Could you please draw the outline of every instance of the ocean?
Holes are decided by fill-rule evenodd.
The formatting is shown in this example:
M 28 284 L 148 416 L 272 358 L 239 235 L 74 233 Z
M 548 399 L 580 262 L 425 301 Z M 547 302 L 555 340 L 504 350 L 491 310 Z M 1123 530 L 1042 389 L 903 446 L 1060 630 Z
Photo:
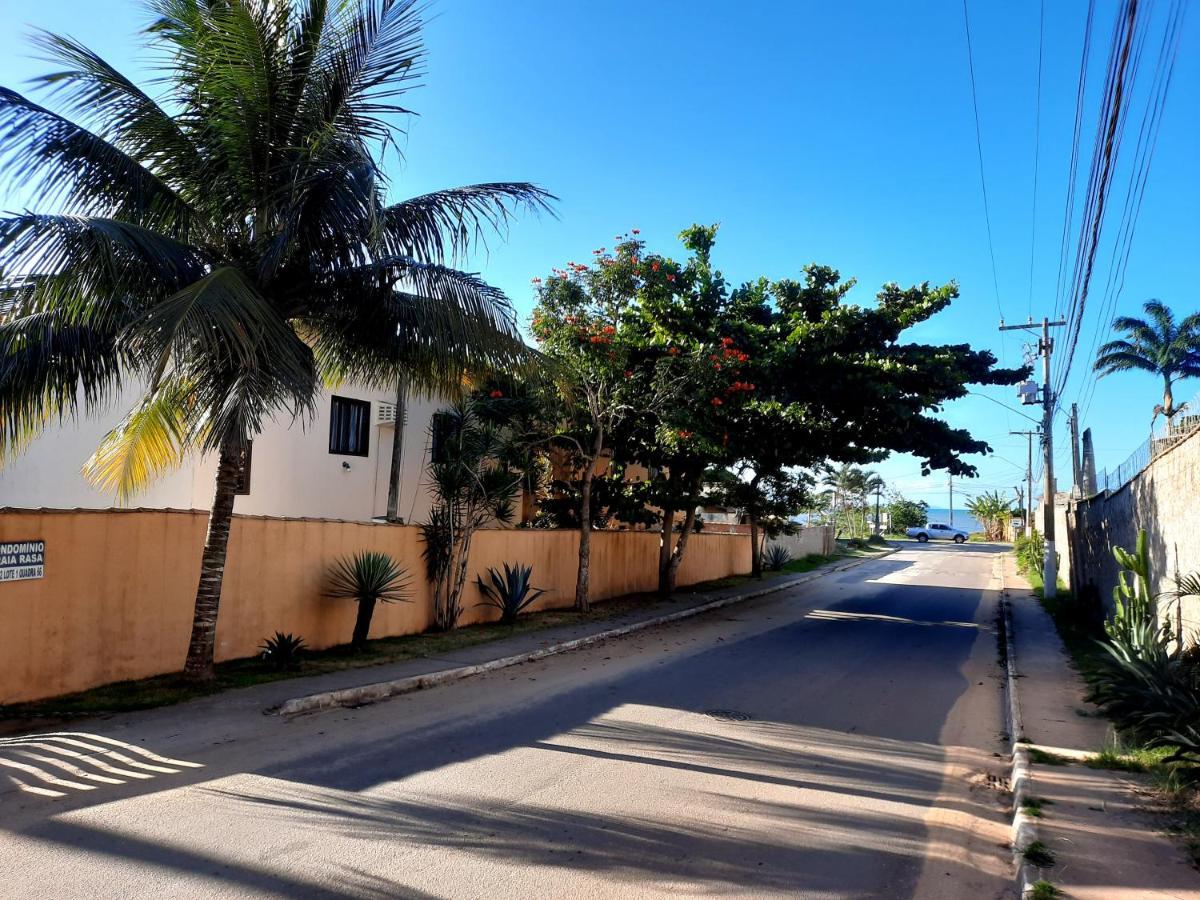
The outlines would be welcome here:
M 948 508 L 929 508 L 928 513 L 928 523 L 943 523 L 968 532 L 983 532 L 983 526 L 966 511 L 958 508 L 954 510 L 952 522 Z

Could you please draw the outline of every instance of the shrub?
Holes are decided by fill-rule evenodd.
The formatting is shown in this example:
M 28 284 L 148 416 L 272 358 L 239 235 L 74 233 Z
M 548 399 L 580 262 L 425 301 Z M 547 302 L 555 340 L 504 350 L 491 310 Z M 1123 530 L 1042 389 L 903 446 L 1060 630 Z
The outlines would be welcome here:
M 260 646 L 261 658 L 272 668 L 278 671 L 285 671 L 297 668 L 300 663 L 300 654 L 306 647 L 304 638 L 288 633 L 284 633 L 277 631 L 273 637 L 266 638 Z
M 324 596 L 334 599 L 349 599 L 358 602 L 358 611 L 352 637 L 352 646 L 361 648 L 367 639 L 376 602 L 409 602 L 410 580 L 406 570 L 387 554 L 374 551 L 366 551 L 337 561 L 328 573 Z
M 791 554 L 783 545 L 777 544 L 768 546 L 762 555 L 762 561 L 763 567 L 771 571 L 781 571 L 786 564 L 791 561 Z
M 887 546 L 887 540 L 882 535 L 874 534 L 867 539 L 867 544 L 875 546 Z
M 494 567 L 488 569 L 490 584 L 477 576 L 477 585 L 485 599 L 479 606 L 488 606 L 498 609 L 501 614 L 500 622 L 504 624 L 513 624 L 521 612 L 547 591 L 531 587 L 532 567 L 518 564 L 511 567 L 505 562 L 503 575 Z
M 1014 544 L 1014 550 L 1020 570 L 1027 575 L 1031 573 L 1040 573 L 1044 570 L 1045 556 L 1045 542 L 1040 533 L 1035 530 L 1031 530 L 1026 534 L 1018 536 Z

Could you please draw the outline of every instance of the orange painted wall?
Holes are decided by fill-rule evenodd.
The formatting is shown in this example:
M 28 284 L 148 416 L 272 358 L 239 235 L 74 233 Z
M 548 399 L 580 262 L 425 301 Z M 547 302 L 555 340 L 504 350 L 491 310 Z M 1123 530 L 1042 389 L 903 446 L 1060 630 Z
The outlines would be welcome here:
M 0 704 L 43 698 L 116 681 L 178 671 L 186 651 L 207 515 L 198 512 L 151 510 L 89 511 L 7 510 L 0 513 L 0 541 L 45 540 L 46 578 L 0 584 Z M 423 571 L 418 527 L 322 520 L 236 516 L 233 523 L 217 637 L 217 660 L 254 656 L 262 639 L 278 630 L 299 634 L 315 649 L 348 642 L 355 611 L 353 603 L 322 598 L 319 586 L 334 559 L 368 548 L 390 553 L 411 571 L 413 602 L 377 606 L 372 637 L 421 632 L 432 622 L 432 598 Z M 535 586 L 550 590 L 533 608 L 567 608 L 573 604 L 579 535 L 574 531 L 510 529 L 478 531 L 472 547 L 470 577 L 506 562 L 533 565 Z M 590 591 L 595 601 L 656 590 L 659 535 L 645 532 L 595 532 Z M 681 568 L 679 586 L 750 571 L 750 540 L 740 535 L 694 534 Z M 479 592 L 472 584 L 465 593 L 463 625 L 495 618 L 495 611 L 477 607 Z

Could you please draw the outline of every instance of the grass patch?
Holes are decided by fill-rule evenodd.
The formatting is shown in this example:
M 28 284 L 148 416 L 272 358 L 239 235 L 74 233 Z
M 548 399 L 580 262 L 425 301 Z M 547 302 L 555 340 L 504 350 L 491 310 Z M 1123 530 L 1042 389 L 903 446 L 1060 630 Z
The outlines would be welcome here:
M 1026 798 L 1021 807 L 1021 811 L 1026 815 L 1033 818 L 1042 818 L 1044 815 L 1044 810 L 1045 806 L 1052 805 L 1053 801 L 1040 797 L 1032 796 Z
M 1055 861 L 1055 855 L 1045 844 L 1040 841 L 1033 841 L 1027 846 L 1023 852 L 1023 858 L 1028 862 L 1039 867 L 1048 867 L 1054 865 Z
M 1119 743 L 1112 743 L 1096 754 L 1086 758 L 1083 763 L 1090 768 L 1143 773 L 1162 768 L 1163 760 L 1172 754 L 1169 747 L 1146 747 L 1126 746 Z
M 1048 881 L 1041 879 L 1031 885 L 1030 896 L 1033 900 L 1051 900 L 1062 896 L 1061 891 L 1054 885 Z
M 1029 747 L 1029 754 L 1031 762 L 1047 765 L 1062 766 L 1068 765 L 1072 762 L 1069 758 L 1056 754 L 1048 752 L 1036 747 Z

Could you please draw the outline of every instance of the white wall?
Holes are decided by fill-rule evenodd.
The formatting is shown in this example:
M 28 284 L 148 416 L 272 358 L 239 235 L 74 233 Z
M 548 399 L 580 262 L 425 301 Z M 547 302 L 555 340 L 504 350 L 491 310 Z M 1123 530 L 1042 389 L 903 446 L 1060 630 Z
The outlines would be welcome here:
M 253 442 L 250 494 L 236 497 L 235 512 L 244 514 L 365 520 L 385 514 L 394 428 L 375 425 L 379 402 L 395 402 L 394 393 L 366 387 L 346 385 L 333 392 L 339 395 L 372 402 L 368 457 L 335 455 L 328 452 L 330 396 L 319 399 L 315 418 L 307 423 L 293 422 L 286 414 L 271 422 Z M 0 469 L 0 507 L 33 508 L 108 508 L 118 506 L 207 510 L 211 503 L 216 462 L 214 454 L 190 458 L 182 467 L 168 473 L 126 503 L 118 504 L 114 495 L 94 489 L 80 472 L 102 438 L 139 399 L 137 388 L 130 388 L 98 417 L 51 428 L 28 447 L 23 454 Z M 424 470 L 428 459 L 430 418 L 443 403 L 410 397 L 403 453 L 399 514 L 407 521 L 423 521 L 429 509 Z

